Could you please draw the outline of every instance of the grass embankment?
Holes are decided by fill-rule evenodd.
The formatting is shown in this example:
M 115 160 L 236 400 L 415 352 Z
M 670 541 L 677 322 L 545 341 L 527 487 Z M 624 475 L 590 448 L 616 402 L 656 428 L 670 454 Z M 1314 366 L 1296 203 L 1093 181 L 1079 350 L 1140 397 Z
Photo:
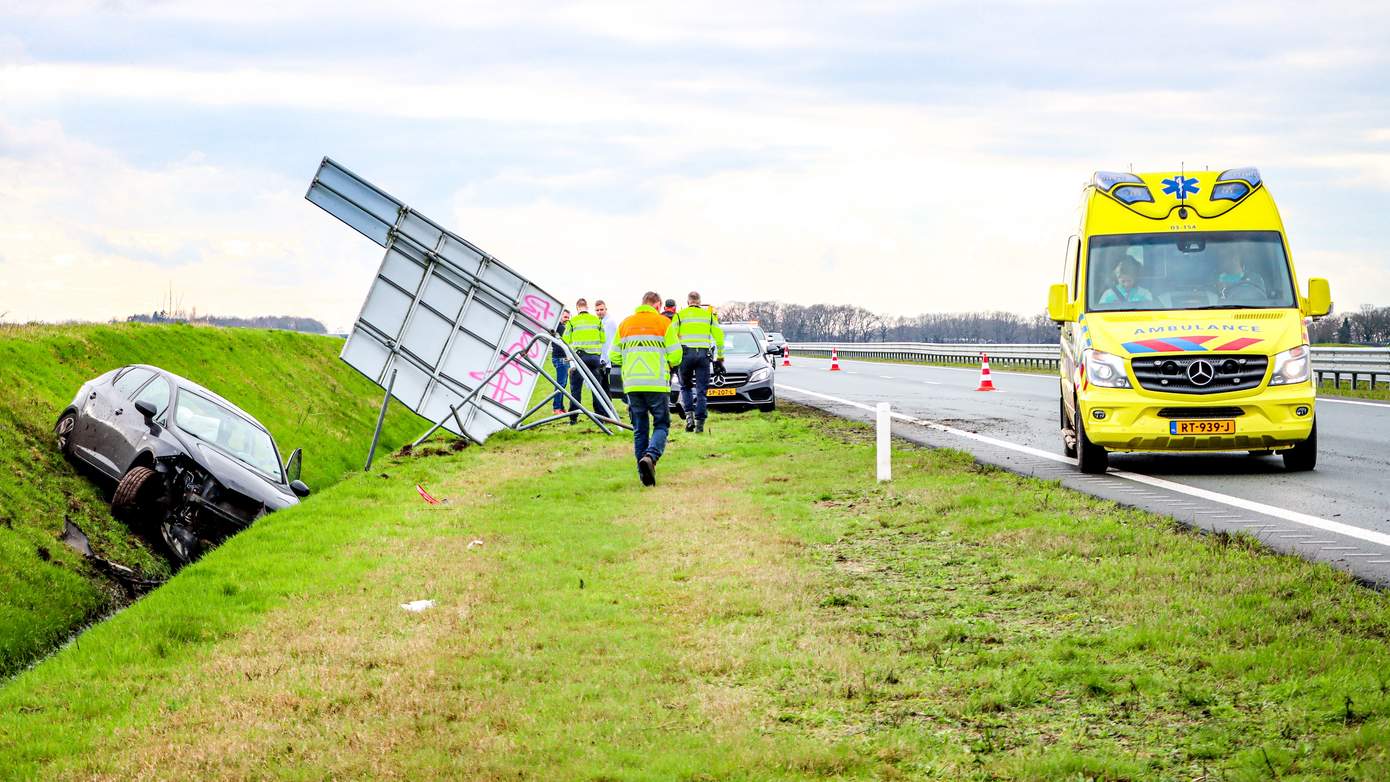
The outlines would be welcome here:
M 962 454 L 902 447 L 891 486 L 874 486 L 870 429 L 806 412 L 716 417 L 703 439 L 676 432 L 654 490 L 638 486 L 628 441 L 565 426 L 498 438 L 460 453 L 386 461 L 371 475 L 351 477 L 311 503 L 272 516 L 182 572 L 175 580 L 0 690 L 0 770 L 58 778 L 749 779 L 1383 779 L 1390 771 L 1390 678 L 1385 671 L 1390 604 L 1329 568 L 1264 553 L 1244 540 L 1182 534 L 1170 522 L 1037 481 L 978 467 Z M 427 507 L 413 491 L 417 481 L 450 503 Z M 424 597 L 436 607 L 414 615 L 397 606 Z
M 0 326 L 0 678 L 45 653 L 82 624 L 121 604 L 125 596 L 58 540 L 65 515 L 84 529 L 98 555 L 127 565 L 154 579 L 170 574 L 163 555 L 110 516 L 105 489 L 72 468 L 58 453 L 52 429 L 60 411 L 71 401 L 82 383 L 111 369 L 131 363 L 153 363 L 207 386 L 250 412 L 269 428 L 286 456 L 295 447 L 305 448 L 304 479 L 315 491 L 325 488 L 351 469 L 360 468 L 380 400 L 380 391 L 337 359 L 342 340 L 285 332 L 128 324 L 111 326 Z M 397 407 L 388 419 L 384 437 L 387 446 L 397 445 L 422 426 L 412 414 Z

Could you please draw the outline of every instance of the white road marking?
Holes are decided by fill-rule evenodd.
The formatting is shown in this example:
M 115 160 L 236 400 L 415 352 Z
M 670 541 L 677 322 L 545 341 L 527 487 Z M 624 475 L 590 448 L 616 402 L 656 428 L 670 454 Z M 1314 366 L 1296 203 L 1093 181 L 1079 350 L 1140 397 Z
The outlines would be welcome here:
M 1108 475 L 1214 502 L 1379 545 L 1390 547 L 1390 535 L 1337 522 L 1296 511 L 1225 494 L 1153 476 L 1111 469 Z M 1048 460 L 1075 465 L 1077 460 L 1059 454 L 975 433 L 895 412 L 891 414 L 896 419 L 921 425 L 927 428 L 996 447 Z M 876 412 L 875 408 L 869 405 L 804 389 L 778 384 L 789 391 L 819 398 L 871 412 Z
M 881 379 L 891 380 L 896 379 L 892 376 L 880 376 Z
M 1346 404 L 1381 408 L 1390 410 L 1390 404 L 1335 398 L 1328 398 L 1318 397 L 1316 403 L 1331 403 Z

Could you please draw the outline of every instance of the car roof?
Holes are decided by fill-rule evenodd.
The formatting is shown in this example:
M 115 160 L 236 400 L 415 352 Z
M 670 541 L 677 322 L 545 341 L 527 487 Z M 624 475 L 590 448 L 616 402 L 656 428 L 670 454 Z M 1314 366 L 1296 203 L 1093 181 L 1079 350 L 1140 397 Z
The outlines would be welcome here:
M 254 417 L 233 403 L 216 393 L 199 384 L 177 374 L 153 365 L 141 364 L 132 364 L 130 368 L 138 367 L 150 370 L 162 375 L 172 381 L 174 385 L 183 390 L 188 390 L 205 397 L 230 410 L 268 432 L 265 426 Z

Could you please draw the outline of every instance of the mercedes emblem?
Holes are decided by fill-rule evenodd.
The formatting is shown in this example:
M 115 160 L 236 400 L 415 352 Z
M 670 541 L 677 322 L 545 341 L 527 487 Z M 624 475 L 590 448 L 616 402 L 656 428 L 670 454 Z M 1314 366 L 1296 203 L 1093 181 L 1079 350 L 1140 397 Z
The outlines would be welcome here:
M 722 387 L 725 382 L 725 378 L 721 375 L 715 375 L 711 381 L 711 385 L 718 387 Z
M 1188 379 L 1196 386 L 1204 386 L 1210 383 L 1215 377 L 1215 371 L 1213 367 L 1209 362 L 1200 359 L 1190 364 L 1187 370 Z

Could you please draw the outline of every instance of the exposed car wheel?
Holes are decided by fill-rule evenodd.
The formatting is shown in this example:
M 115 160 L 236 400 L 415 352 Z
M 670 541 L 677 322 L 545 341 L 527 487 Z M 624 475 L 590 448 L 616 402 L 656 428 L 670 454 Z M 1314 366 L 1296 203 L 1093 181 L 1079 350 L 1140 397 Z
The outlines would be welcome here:
M 130 469 L 117 485 L 111 502 L 113 513 L 119 514 L 131 512 L 137 510 L 148 497 L 149 491 L 157 485 L 158 474 L 152 469 L 142 466 L 137 466 Z
M 1060 430 L 1064 431 L 1070 428 L 1066 415 L 1065 407 L 1063 399 L 1059 396 L 1059 412 Z M 1077 454 L 1077 448 L 1074 440 L 1069 442 L 1065 436 L 1063 436 L 1064 453 L 1067 457 L 1076 458 Z
M 60 453 L 66 458 L 72 459 L 71 445 L 71 439 L 76 426 L 77 418 L 76 413 L 71 411 L 62 415 L 54 427 Z
M 1076 419 L 1077 452 L 1078 466 L 1082 473 L 1093 474 L 1102 474 L 1108 469 L 1108 454 L 1105 448 L 1092 443 L 1086 433 L 1082 418 L 1079 414 L 1079 407 Z
M 1287 471 L 1310 471 L 1315 469 L 1317 457 L 1317 438 L 1316 423 L 1315 421 L 1310 434 L 1306 440 L 1283 452 L 1283 459 Z
M 758 405 L 758 409 L 762 412 L 774 412 L 776 409 L 776 403 L 775 399 L 768 403 Z

